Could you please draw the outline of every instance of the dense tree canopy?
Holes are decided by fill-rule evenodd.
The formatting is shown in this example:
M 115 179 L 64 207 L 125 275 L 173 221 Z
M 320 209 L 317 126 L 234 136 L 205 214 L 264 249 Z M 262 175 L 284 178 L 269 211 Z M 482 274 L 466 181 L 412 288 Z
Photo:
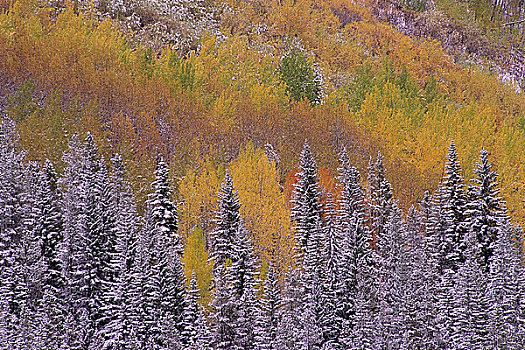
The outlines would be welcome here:
M 2 199 L 0 300 L 1 306 L 0 337 L 4 348 L 92 349 L 320 349 L 445 348 L 519 349 L 525 338 L 525 277 L 519 247 L 522 229 L 511 223 L 500 197 L 488 153 L 482 149 L 475 172 L 477 176 L 467 194 L 462 186 L 452 144 L 443 182 L 430 201 L 404 215 L 393 196 L 379 157 L 371 166 L 370 183 L 363 183 L 357 169 L 352 166 L 344 150 L 340 156 L 337 202 L 329 191 L 322 202 L 314 154 L 305 142 L 291 206 L 296 238 L 296 260 L 288 270 L 277 270 L 273 264 L 278 257 L 256 253 L 253 234 L 245 226 L 238 195 L 228 171 L 218 192 L 215 226 L 210 234 L 211 256 L 207 252 L 201 232 L 197 230 L 185 243 L 178 231 L 178 216 L 170 182 L 168 163 L 159 157 L 144 218 L 137 211 L 120 155 L 112 157 L 109 171 L 90 133 L 84 140 L 74 135 L 63 158 L 68 165 L 59 175 L 49 160 L 41 165 L 24 161 L 13 124 L 7 120 L 1 125 L 0 166 L 4 171 L 0 195 Z M 461 240 L 455 241 L 457 227 L 461 227 Z M 209 290 L 200 294 L 198 285 Z

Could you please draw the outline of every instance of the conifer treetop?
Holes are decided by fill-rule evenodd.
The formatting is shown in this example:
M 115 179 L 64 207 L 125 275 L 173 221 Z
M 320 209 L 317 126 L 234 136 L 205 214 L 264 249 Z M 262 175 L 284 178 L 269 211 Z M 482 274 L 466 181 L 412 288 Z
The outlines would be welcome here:
M 241 204 L 239 203 L 238 194 L 233 185 L 233 181 L 228 169 L 218 194 L 218 209 L 215 215 L 215 219 L 216 229 L 212 232 L 213 244 L 212 256 L 214 260 L 215 266 L 222 264 L 228 259 L 235 260 L 234 244 L 234 240 L 240 225 L 241 218 L 240 213 Z
M 298 246 L 296 247 L 298 257 L 304 255 L 307 249 L 308 241 L 311 237 L 318 235 L 317 231 L 321 228 L 321 194 L 319 188 L 319 180 L 317 174 L 317 166 L 307 141 L 305 141 L 304 147 L 301 153 L 299 171 L 297 175 L 298 180 L 294 187 L 292 199 L 293 207 L 291 211 L 291 218 L 295 225 L 295 234 Z

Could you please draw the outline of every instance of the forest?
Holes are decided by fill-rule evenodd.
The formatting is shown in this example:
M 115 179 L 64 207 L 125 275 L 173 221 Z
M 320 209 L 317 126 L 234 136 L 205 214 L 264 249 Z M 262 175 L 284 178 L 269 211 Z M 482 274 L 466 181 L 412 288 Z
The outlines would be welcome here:
M 519 0 L 49 0 L 0 0 L 0 349 L 274 350 L 419 349 L 522 349 L 525 342 L 525 97 L 525 5 Z
M 255 228 L 243 216 L 241 197 L 234 183 L 243 184 L 244 178 L 233 177 L 235 164 L 227 169 L 217 194 L 217 209 L 209 214 L 214 224 L 205 241 L 202 230 L 196 230 L 184 245 L 179 208 L 172 198 L 168 164 L 159 156 L 144 215 L 140 215 L 120 155 L 111 157 L 109 170 L 90 133 L 83 139 L 73 135 L 63 156 L 64 174 L 58 175 L 51 161 L 25 163 L 13 122 L 5 120 L 0 129 L 0 170 L 1 238 L 0 333 L 4 349 L 422 349 L 521 349 L 525 340 L 525 276 L 522 261 L 522 229 L 511 222 L 486 150 L 482 149 L 470 185 L 465 183 L 454 143 L 449 145 L 443 178 L 438 189 L 406 213 L 401 210 L 386 178 L 381 154 L 370 161 L 365 183 L 349 160 L 346 149 L 341 150 L 336 184 L 332 192 L 320 184 L 316 159 L 305 141 L 289 205 L 294 238 L 287 237 L 282 230 L 253 244 Z M 277 165 L 263 153 L 258 159 L 269 168 Z M 281 266 L 287 253 L 292 258 Z

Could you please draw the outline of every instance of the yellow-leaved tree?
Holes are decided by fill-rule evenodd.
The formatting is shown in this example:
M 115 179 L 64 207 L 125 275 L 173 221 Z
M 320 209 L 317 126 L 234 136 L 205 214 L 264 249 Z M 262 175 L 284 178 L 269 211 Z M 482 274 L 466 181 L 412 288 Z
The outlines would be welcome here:
M 253 242 L 256 251 L 260 257 L 268 263 L 271 263 L 282 272 L 286 271 L 288 267 L 292 266 L 292 258 L 293 236 L 291 230 L 290 220 L 285 198 L 279 183 L 280 177 L 275 162 L 269 160 L 261 149 L 256 149 L 252 143 L 248 143 L 238 156 L 230 165 L 230 172 L 242 206 L 240 211 Z
M 211 295 L 210 291 L 212 283 L 212 272 L 213 264 L 209 260 L 209 254 L 206 248 L 203 232 L 201 228 L 197 226 L 187 238 L 183 257 L 182 261 L 184 265 L 184 270 L 187 283 L 188 285 L 191 280 L 192 274 L 194 274 L 196 279 L 200 295 L 201 294 L 200 305 L 206 307 L 208 306 L 211 300 Z
M 217 209 L 217 194 L 221 184 L 222 177 L 219 173 L 220 171 L 213 165 L 211 161 L 203 161 L 198 169 L 189 169 L 179 185 L 179 197 L 182 201 L 180 220 L 179 226 L 183 236 L 186 237 L 193 232 L 196 227 L 200 227 L 203 230 L 205 239 L 207 243 L 208 235 L 213 228 L 213 224 L 214 214 Z

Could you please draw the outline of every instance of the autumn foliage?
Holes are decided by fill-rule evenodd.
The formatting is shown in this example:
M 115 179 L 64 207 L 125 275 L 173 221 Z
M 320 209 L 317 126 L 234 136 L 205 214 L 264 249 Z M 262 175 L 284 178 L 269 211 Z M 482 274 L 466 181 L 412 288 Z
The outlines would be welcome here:
M 210 214 L 216 206 L 216 196 L 225 168 L 229 167 L 243 205 L 242 211 L 253 234 L 260 254 L 271 260 L 290 255 L 288 202 L 300 148 L 307 138 L 322 167 L 319 172 L 323 187 L 338 196 L 333 181 L 339 150 L 346 145 L 352 161 L 361 171 L 365 170 L 370 157 L 381 151 L 395 195 L 405 208 L 421 199 L 424 191 L 434 189 L 442 176 L 444 153 L 451 139 L 455 140 L 464 169 L 472 169 L 481 146 L 489 150 L 499 172 L 503 195 L 515 220 L 522 221 L 525 195 L 525 98 L 480 68 L 457 66 L 437 42 L 410 38 L 374 18 L 367 8 L 367 3 L 347 0 L 301 1 L 223 1 L 231 10 L 221 17 L 223 37 L 203 36 L 198 50 L 185 55 L 170 46 L 157 52 L 142 46 L 132 45 L 110 20 L 99 21 L 89 13 L 77 13 L 72 5 L 63 10 L 37 4 L 31 0 L 22 0 L 14 3 L 0 18 L 0 97 L 10 96 L 6 112 L 17 120 L 22 142 L 31 159 L 51 158 L 58 163 L 70 134 L 91 131 L 100 142 L 102 153 L 118 152 L 124 155 L 139 199 L 144 198 L 156 155 L 162 153 L 170 160 L 182 205 L 181 229 L 189 237 L 196 228 L 202 228 L 205 241 L 213 223 Z M 322 76 L 322 100 L 318 103 L 292 98 L 279 70 L 283 57 L 298 51 Z M 273 145 L 280 157 L 279 164 L 269 161 L 260 149 L 267 143 Z

